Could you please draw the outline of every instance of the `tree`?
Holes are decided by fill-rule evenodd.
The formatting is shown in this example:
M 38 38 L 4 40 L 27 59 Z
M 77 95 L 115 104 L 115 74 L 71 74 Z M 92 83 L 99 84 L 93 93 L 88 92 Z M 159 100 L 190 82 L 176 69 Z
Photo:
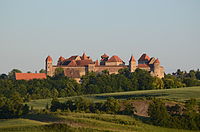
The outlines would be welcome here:
M 200 80 L 200 73 L 199 69 L 197 70 L 195 75 L 198 80 Z
M 172 115 L 180 115 L 182 110 L 182 107 L 181 109 L 180 105 L 177 104 L 173 106 L 167 106 L 167 109 L 171 116 Z
M 115 113 L 119 112 L 120 108 L 119 101 L 118 100 L 111 97 L 112 98 L 108 98 L 106 102 L 105 102 L 103 106 L 103 110 L 107 113 L 115 114 Z
M 126 101 L 124 107 L 125 105 L 125 108 L 122 112 L 123 114 L 128 115 L 132 115 L 136 112 L 137 112 L 135 107 L 133 106 L 134 105 L 130 103 L 132 102 Z
M 11 79 L 15 79 L 15 73 L 23 73 L 21 71 L 17 69 L 14 69 L 8 73 L 9 78 Z
M 51 94 L 52 98 L 57 98 L 59 94 L 58 90 L 54 88 L 51 90 Z
M 63 77 L 64 75 L 64 69 L 59 67 L 60 68 L 56 68 L 55 71 L 55 77 Z
M 5 74 L 1 74 L 0 77 L 0 79 L 8 79 L 8 76 Z
M 41 73 L 46 73 L 46 70 L 42 69 L 38 72 Z
M 23 101 L 19 94 L 19 93 L 16 92 L 14 93 L 9 97 L 11 98 L 0 97 L 0 118 L 14 118 L 22 116 L 23 114 L 27 114 L 29 112 L 29 108 L 28 105 L 24 104 L 26 105 L 23 105 Z
M 136 69 L 136 74 L 138 81 L 138 89 L 141 90 L 150 90 L 154 88 L 153 83 L 154 78 L 149 74 L 151 73 L 149 73 L 145 70 L 140 69 Z
M 163 89 L 164 87 L 164 85 L 163 80 L 157 77 L 154 77 L 153 85 L 154 89 Z
M 109 75 L 109 71 L 107 70 L 103 70 L 102 73 L 108 75 Z
M 152 103 L 149 106 L 148 110 L 148 114 L 150 117 L 150 118 L 154 125 L 164 126 L 168 126 L 169 121 L 170 119 L 170 115 L 168 113 L 166 108 L 164 104 L 161 100 L 157 99 L 154 99 Z
M 90 108 L 89 110 L 91 103 L 92 105 L 91 101 L 82 97 L 79 97 L 75 99 L 74 104 L 75 102 L 76 111 L 83 111 L 90 112 Z
M 50 110 L 53 112 L 57 111 L 57 109 L 61 109 L 61 105 L 63 105 L 57 100 L 59 99 L 55 98 L 51 101 L 51 105 Z

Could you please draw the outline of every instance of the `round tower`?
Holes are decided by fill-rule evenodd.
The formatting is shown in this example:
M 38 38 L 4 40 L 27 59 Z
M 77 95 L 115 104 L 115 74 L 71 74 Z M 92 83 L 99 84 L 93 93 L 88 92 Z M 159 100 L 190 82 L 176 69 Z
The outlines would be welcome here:
M 136 59 L 135 61 L 134 56 L 131 56 L 131 57 L 129 61 L 129 68 L 130 72 L 134 72 L 136 69 Z
M 104 53 L 101 57 L 101 60 L 100 65 L 105 65 L 105 62 L 108 61 L 109 56 L 108 55 Z
M 52 64 L 53 60 L 52 60 L 51 56 L 49 56 L 47 57 L 45 63 L 46 61 L 45 65 L 46 73 L 48 76 L 53 76 L 53 72 L 52 69 L 53 65 Z
M 162 76 L 159 74 L 161 74 L 160 71 L 160 63 L 159 59 L 156 59 L 154 63 L 154 75 L 158 77 Z

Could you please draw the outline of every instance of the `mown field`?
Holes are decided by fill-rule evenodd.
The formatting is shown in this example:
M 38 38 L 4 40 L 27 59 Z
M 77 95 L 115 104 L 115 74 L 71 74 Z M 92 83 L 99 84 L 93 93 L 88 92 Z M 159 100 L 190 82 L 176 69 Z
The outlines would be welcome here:
M 167 99 L 174 101 L 182 102 L 191 98 L 193 98 L 197 99 L 198 102 L 200 102 L 200 87 L 188 87 L 186 88 L 179 88 L 171 89 L 153 90 L 134 91 L 127 92 L 123 92 L 109 93 L 100 94 L 86 95 L 80 97 L 82 97 L 90 99 L 93 101 L 97 102 L 100 101 L 105 101 L 107 98 L 112 97 L 118 99 L 137 98 L 150 97 L 162 98 Z M 50 104 L 52 99 L 40 99 L 38 100 L 33 100 L 28 103 L 29 106 L 33 106 L 34 109 L 44 109 L 47 104 L 51 105 Z M 60 98 L 58 99 L 63 102 L 70 98 L 74 98 L 79 96 L 74 96 L 76 97 Z
M 9 131 L 35 132 L 49 132 L 60 131 L 58 132 L 64 131 L 71 132 L 69 131 L 82 132 L 133 132 L 131 131 L 140 132 L 191 132 L 193 131 L 185 130 L 181 130 L 168 128 L 158 127 L 152 125 L 148 125 L 139 121 L 134 118 L 130 116 L 120 115 L 101 114 L 81 113 L 59 113 L 61 114 L 54 115 L 48 114 L 50 115 L 32 115 L 19 119 L 0 120 L 0 131 L 8 132 Z

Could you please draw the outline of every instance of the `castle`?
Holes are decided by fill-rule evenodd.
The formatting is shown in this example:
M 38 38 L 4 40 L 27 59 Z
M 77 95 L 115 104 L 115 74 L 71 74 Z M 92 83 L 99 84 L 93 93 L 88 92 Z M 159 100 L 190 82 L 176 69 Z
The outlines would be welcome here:
M 147 54 L 144 54 L 139 58 L 137 66 L 136 61 L 132 55 L 129 61 L 129 65 L 125 65 L 124 61 L 117 56 L 115 55 L 109 58 L 109 56 L 105 54 L 104 53 L 101 57 L 100 63 L 98 60 L 94 61 L 88 56 L 87 56 L 84 52 L 82 56 L 75 55 L 68 58 L 67 59 L 61 56 L 59 58 L 57 62 L 57 65 L 53 65 L 53 61 L 51 57 L 49 55 L 46 59 L 45 63 L 46 71 L 48 76 L 53 76 L 55 73 L 56 68 L 63 68 L 64 72 L 64 75 L 73 78 L 78 81 L 80 80 L 81 76 L 82 76 L 89 72 L 97 72 L 99 73 L 105 70 L 109 71 L 109 74 L 117 74 L 120 69 L 127 68 L 132 72 L 133 72 L 138 68 L 146 70 L 153 76 L 158 76 L 156 77 L 163 78 L 164 76 L 164 68 L 160 65 L 160 61 L 154 57 L 150 58 Z

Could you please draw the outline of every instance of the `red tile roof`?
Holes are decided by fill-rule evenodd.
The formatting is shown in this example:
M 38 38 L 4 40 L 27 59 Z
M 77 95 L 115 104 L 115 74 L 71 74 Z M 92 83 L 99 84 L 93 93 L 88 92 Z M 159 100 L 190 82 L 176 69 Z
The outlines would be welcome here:
M 113 56 L 106 62 L 123 62 L 119 57 L 114 55 L 115 56 Z
M 53 61 L 51 57 L 52 56 L 48 56 L 46 59 L 46 61 Z
M 138 61 L 141 61 L 148 60 L 149 62 L 150 58 L 147 54 L 143 54 L 139 59 Z
M 158 58 L 157 58 L 154 63 L 159 63 L 160 65 L 160 62 Z
M 88 58 L 84 52 L 81 58 L 83 60 L 88 60 L 89 58 L 89 56 Z
M 79 56 L 77 55 L 73 56 L 69 57 L 71 58 L 65 59 L 65 61 L 70 61 L 74 60 Z
M 109 58 L 109 56 L 108 55 L 104 53 L 101 57 L 102 58 Z
M 15 73 L 15 76 L 16 80 L 26 80 L 39 79 L 46 79 L 46 74 L 44 73 Z
M 92 60 L 78 60 L 76 62 L 78 67 L 79 66 L 87 66 L 89 64 L 94 64 Z
M 60 56 L 59 59 L 59 61 L 64 61 L 66 59 L 64 57 Z
M 136 61 L 134 57 L 135 56 L 131 56 L 130 60 L 129 61 L 129 62 L 133 62 L 134 61 L 135 62 Z
M 73 60 L 66 66 L 73 66 L 73 67 L 77 66 L 77 64 L 75 60 Z
M 138 64 L 138 68 L 142 68 L 149 67 L 149 65 L 145 64 Z

